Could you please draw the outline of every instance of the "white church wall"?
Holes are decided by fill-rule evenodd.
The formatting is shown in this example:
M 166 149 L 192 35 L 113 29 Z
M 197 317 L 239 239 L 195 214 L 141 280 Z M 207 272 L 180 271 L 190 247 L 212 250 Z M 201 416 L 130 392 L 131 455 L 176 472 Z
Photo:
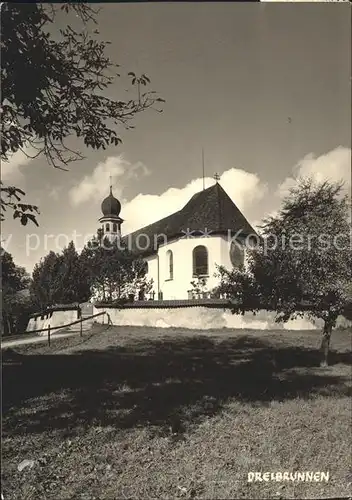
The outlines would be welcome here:
M 192 287 L 190 282 L 194 280 L 193 275 L 193 249 L 199 245 L 204 245 L 208 251 L 208 255 L 209 277 L 207 281 L 207 285 L 209 290 L 218 285 L 218 280 L 214 276 L 216 269 L 216 264 L 222 264 L 222 236 L 210 236 L 208 237 L 196 237 L 182 238 L 164 245 L 158 249 L 158 257 L 156 255 L 145 259 L 148 263 L 148 278 L 153 278 L 154 284 L 153 288 L 157 299 L 158 273 L 158 260 L 159 258 L 159 287 L 163 294 L 163 300 L 179 300 L 188 298 L 188 292 Z M 173 278 L 170 280 L 168 265 L 168 251 L 171 251 L 173 255 Z
M 143 259 L 148 265 L 148 271 L 146 277 L 148 279 L 153 279 L 152 291 L 153 289 L 155 293 L 155 298 L 157 298 L 157 290 L 158 270 L 158 265 L 157 258 L 155 255 L 154 255 L 143 258 Z
M 216 235 L 216 236 L 183 238 L 169 243 L 162 246 L 158 249 L 158 255 L 153 255 L 143 259 L 148 262 L 148 278 L 153 278 L 153 290 L 157 299 L 158 287 L 158 266 L 159 268 L 159 289 L 162 291 L 164 300 L 180 300 L 188 298 L 188 290 L 192 289 L 191 282 L 196 278 L 193 278 L 193 249 L 199 245 L 204 245 L 208 251 L 209 277 L 207 280 L 207 288 L 210 290 L 218 285 L 218 279 L 214 275 L 217 271 L 217 265 L 221 265 L 228 269 L 232 269 L 230 254 L 231 239 L 225 235 Z M 173 279 L 169 279 L 168 256 L 170 250 L 173 255 Z
M 164 308 L 128 308 L 120 309 L 109 308 L 105 309 L 101 308 L 94 308 L 94 313 L 105 311 L 109 313 L 113 325 L 120 326 L 138 326 L 168 328 L 168 327 L 198 329 L 196 330 L 227 328 L 236 329 L 279 330 L 316 330 L 322 328 L 322 321 L 313 322 L 306 318 L 302 318 L 290 321 L 286 323 L 274 323 L 275 313 L 264 310 L 260 311 L 255 315 L 248 312 L 243 315 L 237 314 L 233 314 L 228 310 L 198 306 L 194 307 Z M 352 328 L 352 322 L 341 316 L 340 316 L 337 323 L 337 327 Z M 107 318 L 103 315 L 96 318 L 97 321 L 104 324 L 107 323 Z
M 231 241 L 230 237 L 229 237 L 222 235 L 220 237 L 219 235 L 220 243 L 220 259 L 221 265 L 230 270 L 232 268 L 232 264 L 230 258 L 230 249 Z

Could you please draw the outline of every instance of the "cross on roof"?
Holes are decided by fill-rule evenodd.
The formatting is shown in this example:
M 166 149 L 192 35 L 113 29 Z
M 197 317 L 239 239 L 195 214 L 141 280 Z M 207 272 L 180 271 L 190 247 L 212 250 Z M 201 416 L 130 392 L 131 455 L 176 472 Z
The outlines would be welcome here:
M 220 177 L 218 173 L 215 173 L 213 177 L 216 181 L 217 183 L 220 179 Z

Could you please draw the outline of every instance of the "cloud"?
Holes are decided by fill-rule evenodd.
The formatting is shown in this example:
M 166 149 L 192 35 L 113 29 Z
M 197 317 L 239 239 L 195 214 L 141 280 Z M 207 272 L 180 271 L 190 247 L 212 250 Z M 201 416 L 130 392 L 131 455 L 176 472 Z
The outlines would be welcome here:
M 181 209 L 193 195 L 203 189 L 203 178 L 196 178 L 181 188 L 169 188 L 159 195 L 143 194 L 141 193 L 131 200 L 123 199 L 123 189 L 131 179 L 139 178 L 150 174 L 148 168 L 142 163 L 131 164 L 121 156 L 116 157 L 109 157 L 103 162 L 99 163 L 91 174 L 86 176 L 75 186 L 69 192 L 71 202 L 75 207 L 89 201 L 100 202 L 106 196 L 109 183 L 109 176 L 112 175 L 115 196 L 120 199 L 122 206 L 121 216 L 124 218 L 123 231 L 126 234 L 163 218 Z M 261 200 L 267 191 L 267 186 L 260 179 L 258 175 L 239 169 L 233 168 L 224 172 L 220 178 L 220 182 L 228 194 L 236 203 L 240 210 L 249 210 L 252 205 Z M 205 186 L 209 187 L 215 182 L 212 178 L 205 178 Z M 55 197 L 57 193 L 52 192 L 51 196 Z
M 123 188 L 130 179 L 148 175 L 149 171 L 145 165 L 140 162 L 132 164 L 126 160 L 121 155 L 116 157 L 108 157 L 105 161 L 98 164 L 91 175 L 86 176 L 75 186 L 69 191 L 69 195 L 71 202 L 74 206 L 93 200 L 99 202 L 106 196 L 111 176 L 114 189 L 114 196 L 121 198 Z
M 265 182 L 261 180 L 257 174 L 250 173 L 244 170 L 232 168 L 226 171 L 221 175 L 220 182 L 232 200 L 234 200 L 239 209 L 244 211 L 251 209 L 252 206 L 260 202 L 268 192 L 268 186 Z
M 232 168 L 224 172 L 220 178 L 220 183 L 228 194 L 249 221 L 255 227 L 260 226 L 263 217 L 273 216 L 277 214 L 283 198 L 288 188 L 296 183 L 296 179 L 301 176 L 305 177 L 311 176 L 318 182 L 327 179 L 336 181 L 344 179 L 347 187 L 350 183 L 351 149 L 339 147 L 323 155 L 317 157 L 312 154 L 307 155 L 293 167 L 292 174 L 282 183 L 269 189 L 268 185 L 257 175 L 241 169 Z M 163 218 L 181 209 L 194 194 L 202 190 L 203 186 L 203 180 L 199 178 L 193 180 L 181 188 L 170 188 L 159 195 L 140 194 L 130 201 L 122 200 L 122 208 L 121 215 L 124 219 L 123 232 L 126 234 Z M 205 178 L 205 186 L 208 187 L 214 183 L 213 178 Z
M 2 180 L 9 184 L 10 183 L 17 183 L 24 180 L 24 176 L 21 170 L 22 168 L 30 163 L 33 158 L 29 157 L 35 153 L 34 149 L 26 147 L 24 151 L 19 150 L 11 155 L 7 161 L 2 161 L 1 170 L 1 174 Z
M 182 188 L 170 188 L 159 195 L 140 194 L 129 202 L 123 201 L 121 215 L 125 221 L 123 227 L 124 235 L 163 218 L 181 209 L 190 199 L 195 194 L 203 189 L 203 179 L 199 178 L 192 181 Z M 256 174 L 249 173 L 243 170 L 233 168 L 224 172 L 221 176 L 219 182 L 225 189 L 228 194 L 235 202 L 238 207 L 246 213 L 246 209 L 250 209 L 253 205 L 258 204 L 268 190 L 266 184 L 262 183 Z M 210 178 L 205 178 L 205 187 L 211 186 L 215 181 Z
M 79 184 L 71 189 L 70 194 L 71 201 L 75 206 L 92 201 L 99 203 L 106 196 L 109 183 L 109 175 L 113 177 L 114 194 L 122 203 L 121 217 L 125 220 L 122 227 L 123 234 L 127 234 L 167 216 L 183 208 L 193 195 L 203 189 L 203 178 L 192 179 L 188 184 L 180 188 L 171 187 L 159 194 L 140 193 L 131 200 L 124 199 L 123 190 L 127 183 L 132 179 L 151 174 L 148 169 L 143 163 L 130 164 L 122 156 L 108 158 L 103 162 L 98 164 L 91 175 L 86 176 Z M 339 147 L 323 155 L 317 157 L 312 154 L 306 156 L 293 167 L 291 175 L 280 185 L 271 185 L 270 189 L 265 181 L 257 174 L 251 173 L 242 169 L 232 168 L 222 173 L 219 182 L 248 220 L 255 227 L 260 226 L 263 218 L 276 215 L 287 188 L 295 183 L 298 176 L 305 176 L 312 175 L 317 180 L 328 178 L 335 180 L 344 179 L 348 184 L 349 178 L 351 150 Z M 211 178 L 205 178 L 205 188 L 213 185 L 215 181 Z M 56 193 L 51 193 L 54 198 Z
M 295 186 L 297 178 L 302 177 L 310 177 L 318 183 L 328 180 L 334 182 L 344 181 L 346 189 L 350 189 L 351 181 L 351 149 L 340 146 L 323 155 L 317 157 L 312 154 L 307 155 L 295 165 L 292 171 L 293 175 L 285 179 L 278 187 L 276 193 L 281 199 L 287 195 L 291 187 Z
M 59 186 L 54 187 L 48 192 L 48 196 L 54 200 L 57 201 L 60 199 L 61 194 L 63 190 L 63 186 L 61 185 Z

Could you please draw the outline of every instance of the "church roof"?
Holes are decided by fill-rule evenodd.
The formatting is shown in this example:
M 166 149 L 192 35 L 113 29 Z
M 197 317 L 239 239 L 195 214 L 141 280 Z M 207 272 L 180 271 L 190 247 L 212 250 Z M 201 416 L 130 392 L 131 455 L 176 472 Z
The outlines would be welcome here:
M 185 236 L 185 232 L 193 232 L 194 236 L 206 233 L 211 234 L 227 234 L 229 230 L 234 233 L 241 230 L 241 235 L 245 236 L 256 233 L 244 216 L 222 187 L 218 183 L 202 191 L 195 194 L 181 210 L 158 221 L 142 228 L 124 237 L 126 244 L 131 245 L 132 252 L 145 255 L 150 255 L 157 252 L 154 247 L 155 235 L 165 235 L 168 241 L 178 237 Z M 137 242 L 139 242 L 139 246 L 144 248 L 148 240 L 150 242 L 149 246 L 143 251 L 137 249 Z

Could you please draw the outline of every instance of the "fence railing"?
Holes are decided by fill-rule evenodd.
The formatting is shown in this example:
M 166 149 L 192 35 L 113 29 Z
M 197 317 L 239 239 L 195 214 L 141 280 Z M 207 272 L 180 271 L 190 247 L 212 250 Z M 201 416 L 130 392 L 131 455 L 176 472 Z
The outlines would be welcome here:
M 47 328 L 44 328 L 30 331 L 20 334 L 13 336 L 7 336 L 2 339 L 2 342 L 5 342 L 13 340 L 28 338 L 36 334 L 46 332 L 48 333 L 48 343 L 50 347 L 51 335 L 53 331 L 62 329 L 70 327 L 76 324 L 80 324 L 80 336 L 84 335 L 83 334 L 83 322 L 87 321 L 99 316 L 106 315 L 108 319 L 108 325 L 112 325 L 111 319 L 109 313 L 104 311 L 86 317 L 82 317 L 72 322 L 63 325 L 51 327 L 50 323 Z

